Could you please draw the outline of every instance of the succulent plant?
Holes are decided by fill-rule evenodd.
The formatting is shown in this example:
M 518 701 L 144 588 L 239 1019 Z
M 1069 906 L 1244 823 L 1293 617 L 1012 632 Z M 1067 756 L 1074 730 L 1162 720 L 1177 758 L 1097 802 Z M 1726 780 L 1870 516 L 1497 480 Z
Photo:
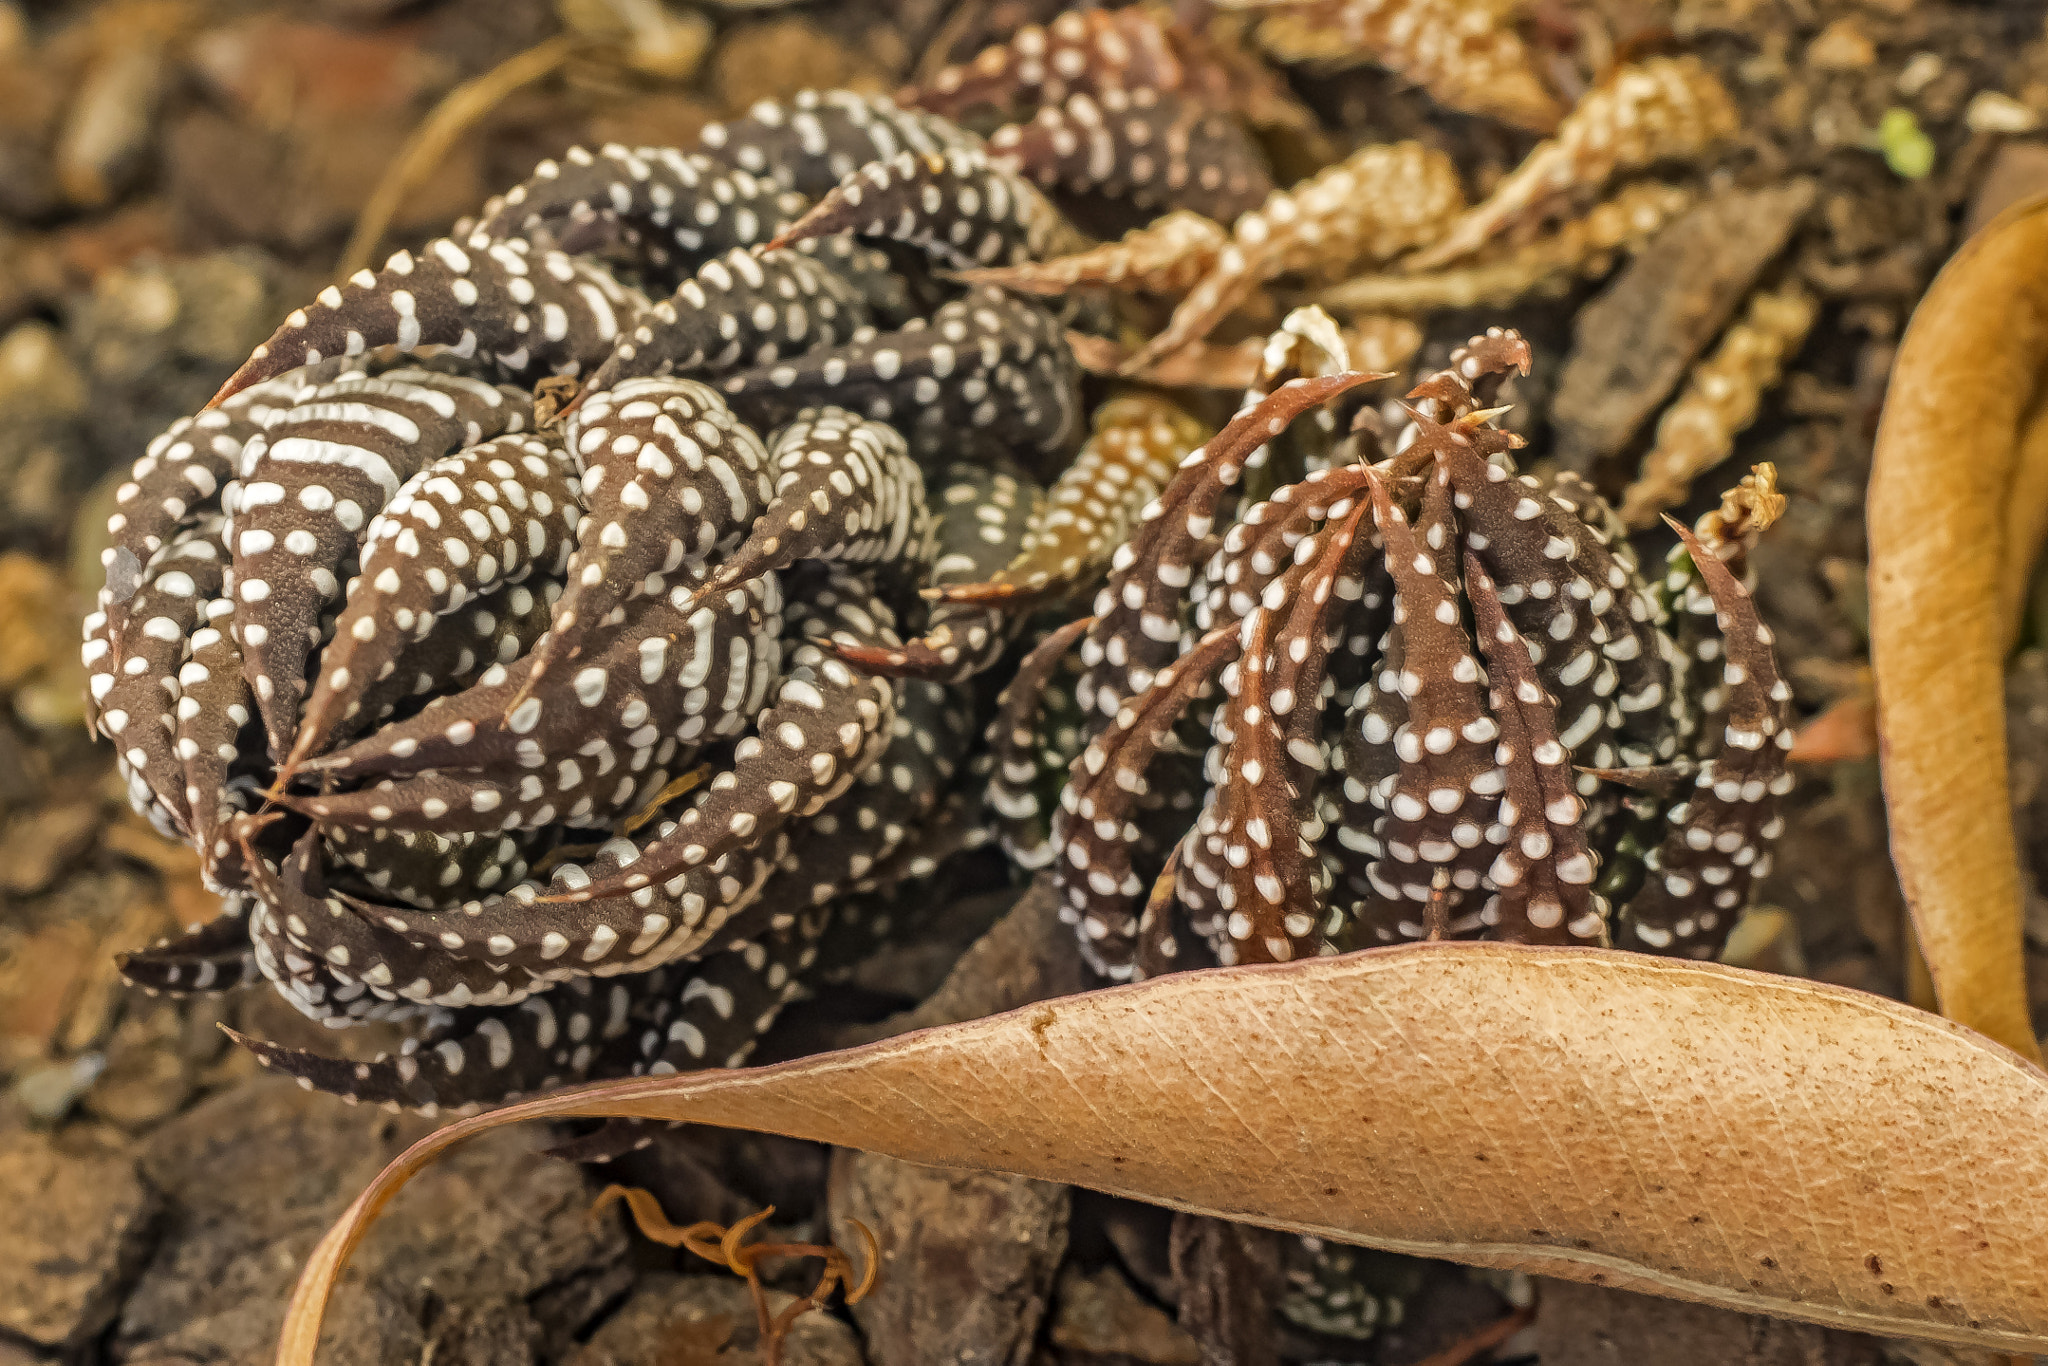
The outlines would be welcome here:
M 1766 476 L 1695 533 L 1687 530 L 1665 578 L 1647 582 L 1608 505 L 1577 479 L 1520 476 L 1491 402 L 1504 375 L 1529 367 L 1527 344 L 1500 329 L 1474 339 L 1410 393 L 1410 424 L 1385 451 L 1367 427 L 1333 443 L 1326 426 L 1290 443 L 1290 423 L 1378 375 L 1349 370 L 1329 328 L 1312 373 L 1283 372 L 1181 466 L 1116 555 L 1093 616 L 1052 635 L 1025 660 L 997 728 L 999 806 L 1022 823 L 1007 836 L 1053 868 L 1087 958 L 1113 979 L 1208 963 L 1267 962 L 1431 937 L 1482 936 L 1529 943 L 1625 945 L 1704 958 L 1717 953 L 1769 862 L 1791 733 L 1770 641 L 1739 577 L 1747 537 L 1776 511 Z M 1052 687 L 1071 649 L 1079 658 L 1071 689 Z M 1050 725 L 1037 716 L 1046 695 L 1063 708 Z M 1272 490 L 1260 499 L 1245 491 L 1255 474 Z
M 742 1063 L 787 1000 L 934 913 L 928 880 L 992 829 L 1018 866 L 1050 869 L 1087 961 L 1110 980 L 1450 936 L 1714 955 L 1768 866 L 1788 745 L 1787 692 L 1744 584 L 1746 547 L 1777 509 L 1767 469 L 1680 540 L 1660 578 L 1643 574 L 1615 511 L 1577 478 L 1521 475 L 1495 400 L 1532 354 L 1511 330 L 1479 335 L 1413 388 L 1403 430 L 1340 421 L 1346 394 L 1387 376 L 1351 367 L 1353 342 L 1405 360 L 1422 335 L 1404 320 L 1294 312 L 1270 339 L 1203 340 L 1268 286 L 1381 270 L 1324 297 L 1389 312 L 1500 298 L 1597 273 L 1695 202 L 1693 188 L 1641 180 L 1533 241 L 1527 231 L 1628 173 L 1701 156 L 1735 131 L 1726 90 L 1691 57 L 1626 65 L 1562 113 L 1511 31 L 1462 1 L 1245 0 L 1259 44 L 1289 60 L 1377 60 L 1452 103 L 1553 135 L 1477 206 L 1445 153 L 1417 142 L 1364 146 L 1296 186 L 1276 189 L 1256 132 L 1298 116 L 1281 86 L 1245 54 L 1139 7 L 1065 15 L 891 100 L 812 92 L 706 129 L 697 147 L 572 149 L 438 240 L 322 292 L 139 461 L 110 526 L 107 587 L 85 633 L 93 706 L 140 811 L 199 851 L 222 915 L 123 964 L 146 989 L 190 993 L 267 981 L 313 1019 L 411 1021 L 400 1052 L 363 1064 L 251 1041 L 264 1062 L 353 1101 L 460 1110 L 587 1078 Z M 1811 321 L 1811 300 L 1790 296 L 1716 353 L 1737 382 L 1679 409 L 1648 515 L 1727 449 Z M 1288 1316 L 1316 1330 L 1364 1335 L 1398 1312 L 1413 1270 L 1309 1243 L 1292 1248 Z M 1256 383 L 1229 421 L 1151 388 L 1084 386 L 1083 371 L 1218 388 L 1249 366 Z M 1079 233 L 1047 194 L 1164 214 L 1108 245 Z M 1182 297 L 1162 328 L 1130 345 L 1092 287 Z M 648 1131 L 618 1122 L 563 1151 L 601 1159 Z M 1456 27 L 1457 43 L 1416 42 L 1417 21 Z M 994 708 L 982 675 L 1016 661 Z
M 585 1077 L 739 1061 L 785 999 L 930 906 L 900 890 L 979 838 L 975 675 L 1002 655 L 1022 621 L 985 605 L 924 602 L 920 588 L 991 577 L 1011 564 L 1041 499 L 1034 472 L 1063 464 L 1083 426 L 1079 378 L 1059 317 L 1037 301 L 943 278 L 947 267 L 1015 264 L 1086 242 L 1033 187 L 946 119 L 834 91 L 708 129 L 697 152 L 610 147 L 549 162 L 450 236 L 354 278 L 290 317 L 200 412 L 155 442 L 118 496 L 104 591 L 85 643 L 97 726 L 115 739 L 134 800 L 164 832 L 193 842 L 224 905 L 220 919 L 126 960 L 130 980 L 158 991 L 216 990 L 264 978 L 315 1019 L 417 1019 L 407 1050 L 365 1066 L 267 1050 L 270 1061 L 343 1095 L 426 1108 L 474 1105 Z

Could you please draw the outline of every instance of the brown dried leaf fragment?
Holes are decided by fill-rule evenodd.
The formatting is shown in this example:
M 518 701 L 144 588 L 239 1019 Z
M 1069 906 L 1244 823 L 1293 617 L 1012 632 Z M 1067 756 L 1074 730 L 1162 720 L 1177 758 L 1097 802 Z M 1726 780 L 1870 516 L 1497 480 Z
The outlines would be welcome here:
M 1660 57 L 1617 68 L 1604 83 L 1587 94 L 1557 128 L 1556 135 L 1538 146 L 1482 203 L 1470 209 L 1435 242 L 1403 263 L 1411 270 L 1435 269 L 1472 253 L 1512 225 L 1540 214 L 1559 197 L 1574 192 L 1594 192 L 1617 174 L 1661 162 L 1694 159 L 1738 131 L 1739 119 L 1733 100 L 1718 78 L 1694 56 Z
M 1896 864 L 1943 1012 L 2036 1060 L 2041 1056 L 2030 1025 L 2023 972 L 2021 875 L 2008 809 L 2003 661 L 2018 621 L 2007 585 L 2024 585 L 2039 549 L 2047 494 L 2035 467 L 2043 361 L 2048 358 L 2048 276 L 2039 267 L 2048 246 L 2048 196 L 2015 207 L 1973 238 L 1942 271 L 1917 309 L 1901 344 L 1878 434 L 1867 501 L 1872 658 L 1878 697 L 1882 768 Z
M 1565 291 L 1575 279 L 1599 277 L 1613 265 L 1615 255 L 1639 247 L 1695 202 L 1697 193 L 1686 187 L 1652 181 L 1625 186 L 1615 196 L 1533 242 L 1436 271 L 1378 273 L 1343 282 L 1318 293 L 1314 302 L 1341 312 L 1420 314 L 1440 309 L 1511 304 L 1530 295 Z
M 1128 377 L 1165 388 L 1202 388 L 1243 391 L 1262 385 L 1269 342 L 1263 337 L 1226 345 L 1196 341 Z M 1339 331 L 1350 359 L 1358 368 L 1379 372 L 1398 372 L 1419 351 L 1423 336 L 1415 321 L 1402 317 L 1364 316 Z M 1109 339 L 1068 332 L 1068 344 L 1082 370 L 1101 376 L 1121 376 L 1133 352 Z
M 493 1126 L 550 1116 L 631 1115 L 779 1132 L 936 1165 L 1009 1171 L 1352 1243 L 1589 1281 L 1870 1332 L 2023 1352 L 2048 1350 L 2048 1289 L 2038 1273 L 2048 1218 L 2048 1076 L 1981 1036 L 1891 1000 L 1793 978 L 1599 949 L 1451 943 L 1414 945 L 1272 966 L 1185 972 L 770 1067 L 667 1075 L 586 1087 L 459 1122 L 428 1136 L 379 1177 L 309 1256 L 283 1330 L 279 1366 L 310 1364 L 325 1304 L 349 1252 L 404 1181 L 456 1142 Z M 1818 1171 L 1857 1173 L 1855 1182 L 1814 1180 Z
M 990 602 L 1013 608 L 1035 605 L 1068 594 L 1105 570 L 1117 546 L 1123 544 L 1141 511 L 1164 487 L 1182 460 L 1214 435 L 1208 427 L 1167 398 L 1133 392 L 1113 398 L 1096 409 L 1093 432 L 1073 462 L 1048 491 L 1040 516 L 1033 518 L 1017 559 L 988 582 L 940 585 L 930 592 L 941 601 Z
M 1793 278 L 1753 296 L 1743 316 L 1733 324 L 1712 353 L 1694 368 L 1683 391 L 1661 416 L 1652 449 L 1645 455 L 1638 477 L 1625 492 L 1620 510 L 1621 519 L 1634 530 L 1652 525 L 1660 512 L 1683 501 L 1690 494 L 1692 481 L 1731 455 L 1737 436 L 1755 420 L 1764 395 L 1777 384 L 1788 361 L 1798 352 L 1819 313 L 1819 300 L 1804 284 Z
M 1702 515 L 1693 528 L 1694 535 L 1739 576 L 1744 572 L 1746 557 L 1764 531 L 1782 516 L 1789 500 L 1777 489 L 1777 468 L 1773 462 L 1759 462 L 1736 485 L 1723 491 L 1720 506 Z
M 1483 115 L 1545 134 L 1557 127 L 1564 108 L 1537 73 L 1532 55 L 1514 27 L 1520 5 L 1489 0 L 1228 0 L 1221 7 L 1265 15 L 1254 32 L 1257 43 L 1277 60 L 1337 68 L 1364 63 L 1380 65 L 1426 90 L 1436 101 L 1454 110 Z
M 1443 152 L 1413 141 L 1368 146 L 1302 184 L 1274 194 L 1261 207 L 1239 218 L 1215 264 L 1180 304 L 1166 328 L 1128 362 L 1127 372 L 1137 373 L 1164 356 L 1203 337 L 1262 284 L 1283 274 L 1326 276 L 1365 262 L 1385 261 L 1437 237 L 1463 206 L 1464 196 L 1455 167 Z

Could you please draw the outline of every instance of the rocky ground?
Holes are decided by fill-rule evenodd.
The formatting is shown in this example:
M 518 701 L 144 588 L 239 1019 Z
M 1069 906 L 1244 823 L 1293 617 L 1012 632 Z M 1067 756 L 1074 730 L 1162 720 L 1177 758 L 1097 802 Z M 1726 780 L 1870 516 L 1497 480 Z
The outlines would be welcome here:
M 209 913 L 194 861 L 129 814 L 108 753 L 84 734 L 75 643 L 113 484 L 150 436 L 199 404 L 283 315 L 328 279 L 362 207 L 425 113 L 455 86 L 566 27 L 626 43 L 502 98 L 401 202 L 386 241 L 422 239 L 570 142 L 679 143 L 721 113 L 810 85 L 887 89 L 1054 6 L 1019 0 L 670 6 L 653 37 L 631 36 L 606 0 L 319 0 L 302 6 L 209 0 L 0 1 L 0 808 L 0 1362 L 253 1363 L 267 1359 L 299 1260 L 359 1188 L 431 1121 L 350 1108 L 264 1076 L 215 1026 L 296 1043 L 322 1033 L 265 990 L 217 1004 L 156 1001 L 123 988 L 112 956 Z M 1608 32 L 1705 52 L 1742 100 L 1749 133 L 1745 165 L 1687 234 L 1670 233 L 1607 280 L 1556 301 L 1429 320 L 1432 346 L 1494 321 L 1523 327 L 1538 348 L 1538 384 L 1521 396 L 1554 457 L 1618 488 L 1654 411 L 1767 267 L 1796 270 L 1823 301 L 1822 320 L 1734 462 L 1775 461 L 1792 507 L 1757 552 L 1761 596 L 1805 717 L 1801 775 L 1777 869 L 1732 954 L 1742 962 L 1905 998 L 1918 992 L 1886 844 L 1866 655 L 1862 489 L 1891 350 L 1915 299 L 1963 227 L 2048 184 L 2048 71 L 2039 6 L 1894 0 L 1587 0 Z M 1228 1267 L 1269 1254 L 1260 1236 L 1028 1180 L 954 1174 L 779 1139 L 691 1132 L 597 1175 L 542 1155 L 547 1134 L 500 1131 L 430 1170 L 360 1252 L 330 1319 L 326 1362 L 746 1363 L 764 1359 L 744 1283 L 587 1209 L 608 1178 L 652 1188 L 675 1218 L 729 1222 L 773 1203 L 777 1235 L 823 1241 L 858 1217 L 883 1235 L 880 1288 L 858 1307 L 804 1316 L 783 1347 L 786 1363 L 1194 1364 L 1230 1312 Z M 1402 1322 L 1364 1343 L 1289 1338 L 1278 1349 L 1299 1360 L 1782 1363 L 1966 1362 L 1972 1358 L 1602 1291 L 1415 1266 Z M 1021 1004 L 1085 985 L 1048 904 L 1029 893 L 961 905 L 941 941 L 871 964 L 853 985 L 789 1014 L 765 1054 L 786 1056 Z M 1372 73 L 1295 76 L 1335 142 L 1435 129 L 1481 186 L 1528 145 L 1490 126 L 1437 120 L 1422 97 Z M 2048 604 L 2012 675 L 2015 800 L 2027 849 L 2048 870 Z M 2037 897 L 2031 950 L 2038 1027 L 2048 1027 L 2048 902 Z M 772 1286 L 802 1294 L 816 1265 L 787 1264 Z M 1789 187 L 1801 210 L 1772 231 L 1771 203 Z M 367 1053 L 387 1042 L 362 1029 L 342 1041 Z

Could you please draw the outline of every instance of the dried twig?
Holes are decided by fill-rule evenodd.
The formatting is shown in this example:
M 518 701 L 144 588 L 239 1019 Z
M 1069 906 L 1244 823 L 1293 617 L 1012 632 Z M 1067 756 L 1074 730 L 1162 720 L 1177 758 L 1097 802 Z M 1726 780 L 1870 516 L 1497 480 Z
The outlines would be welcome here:
M 763 1356 L 767 1366 L 780 1366 L 783 1341 L 796 1318 L 825 1304 L 835 1289 L 844 1288 L 846 1303 L 857 1303 L 873 1289 L 879 1276 L 880 1248 L 874 1233 L 859 1220 L 849 1220 L 865 1242 L 865 1268 L 856 1281 L 849 1255 L 835 1246 L 803 1243 L 745 1243 L 746 1236 L 776 1212 L 772 1205 L 728 1226 L 705 1220 L 681 1227 L 672 1223 L 650 1191 L 615 1184 L 604 1188 L 590 1210 L 594 1217 L 615 1200 L 623 1200 L 641 1234 L 666 1246 L 682 1248 L 729 1269 L 746 1279 L 759 1321 Z M 760 1259 L 774 1257 L 817 1257 L 825 1262 L 823 1273 L 814 1288 L 776 1314 L 771 1314 L 758 1270 Z
M 582 42 L 577 36 L 563 33 L 515 55 L 490 70 L 453 88 L 411 135 L 365 204 L 334 274 L 343 279 L 366 267 L 406 195 L 423 183 L 444 158 L 455 141 L 515 91 L 556 71 Z

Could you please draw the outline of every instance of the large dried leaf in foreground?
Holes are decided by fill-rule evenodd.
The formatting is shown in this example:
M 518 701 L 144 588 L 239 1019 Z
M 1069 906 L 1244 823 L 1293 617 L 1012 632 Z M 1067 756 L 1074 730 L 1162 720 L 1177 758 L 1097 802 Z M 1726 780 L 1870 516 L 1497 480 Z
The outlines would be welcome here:
M 1880 424 L 1867 499 L 1872 652 L 1892 850 L 1942 1012 L 2039 1061 L 2028 1016 L 2022 935 L 2023 900 L 2016 844 L 2008 814 L 2004 663 L 2017 631 L 2022 595 L 2048 524 L 2048 448 L 2039 406 L 2048 383 L 2048 197 L 2010 209 L 1957 253 L 1920 302 L 1900 346 Z
M 1420 944 L 1284 965 L 1181 973 L 772 1067 L 654 1077 L 582 1088 L 451 1125 L 418 1144 L 362 1194 L 307 1261 L 287 1320 L 279 1363 L 306 1366 L 338 1269 L 371 1220 L 409 1176 L 449 1146 L 488 1127 L 544 1116 L 632 1115 L 767 1130 L 938 1165 L 1001 1170 L 1376 1247 L 1580 1279 L 1856 1329 L 2020 1351 L 2048 1351 L 2048 1076 L 1981 1036 L 1893 1001 L 1799 980 L 1609 951 L 1492 944 Z

